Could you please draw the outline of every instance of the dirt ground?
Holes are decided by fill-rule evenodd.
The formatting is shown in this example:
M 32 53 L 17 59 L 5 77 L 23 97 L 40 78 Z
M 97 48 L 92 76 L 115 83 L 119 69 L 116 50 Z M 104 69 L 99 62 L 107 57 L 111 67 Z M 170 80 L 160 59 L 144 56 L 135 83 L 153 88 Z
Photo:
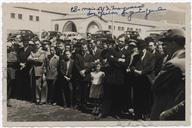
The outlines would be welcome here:
M 43 105 L 37 105 L 34 103 L 32 103 L 25 101 L 13 99 L 11 99 L 11 103 L 12 107 L 8 107 L 8 122 L 14 122 L 21 121 L 19 122 L 30 121 L 97 121 L 93 115 L 88 113 L 83 113 L 80 111 L 68 108 L 64 108 L 60 106 L 54 106 L 45 104 Z M 104 119 L 100 119 L 100 120 L 107 121 L 114 121 L 117 119 L 110 117 L 108 117 Z M 127 119 L 122 119 L 125 120 L 129 120 Z

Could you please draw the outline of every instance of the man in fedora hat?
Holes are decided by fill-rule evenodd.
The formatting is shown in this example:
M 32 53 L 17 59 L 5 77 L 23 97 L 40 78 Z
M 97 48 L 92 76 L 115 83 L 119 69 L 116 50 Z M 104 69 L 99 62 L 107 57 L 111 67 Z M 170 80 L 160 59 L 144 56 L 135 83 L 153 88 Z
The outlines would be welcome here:
M 159 120 L 160 118 L 160 114 L 165 111 L 173 107 L 178 104 L 184 100 L 185 100 L 185 52 L 184 48 L 185 44 L 185 38 L 184 33 L 182 30 L 178 29 L 169 29 L 162 37 L 161 35 L 160 41 L 164 42 L 164 49 L 167 55 L 168 55 L 167 60 L 167 61 L 160 72 L 157 76 L 155 80 L 153 87 L 152 85 L 152 89 L 154 96 L 154 103 L 152 109 L 151 116 L 151 120 Z M 170 119 L 174 120 L 183 120 L 185 119 L 185 115 L 184 111 L 178 116 L 176 116 Z

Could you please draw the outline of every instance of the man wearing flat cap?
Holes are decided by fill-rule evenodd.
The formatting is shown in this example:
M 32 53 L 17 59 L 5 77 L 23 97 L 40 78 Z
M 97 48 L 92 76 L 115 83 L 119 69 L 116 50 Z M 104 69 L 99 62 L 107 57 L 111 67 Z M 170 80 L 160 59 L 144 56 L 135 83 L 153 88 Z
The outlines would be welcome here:
M 166 32 L 160 39 L 164 44 L 164 49 L 168 57 L 167 61 L 156 78 L 153 87 L 152 85 L 152 89 L 154 96 L 154 103 L 152 109 L 151 116 L 151 120 L 159 120 L 160 118 L 160 114 L 169 109 L 175 106 L 181 102 L 185 100 L 185 51 L 184 47 L 185 43 L 185 38 L 184 33 L 182 30 L 176 29 L 171 29 Z M 169 120 L 184 120 L 185 118 L 185 111 L 182 111 L 182 113 L 175 115 L 173 113 L 172 118 L 166 119 Z

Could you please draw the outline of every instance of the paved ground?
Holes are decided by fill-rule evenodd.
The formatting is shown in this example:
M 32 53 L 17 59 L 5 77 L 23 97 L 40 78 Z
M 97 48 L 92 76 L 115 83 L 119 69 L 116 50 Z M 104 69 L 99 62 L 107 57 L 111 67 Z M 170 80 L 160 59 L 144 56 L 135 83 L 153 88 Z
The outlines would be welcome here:
M 80 111 L 72 109 L 66 108 L 65 110 L 64 108 L 59 106 L 45 105 L 36 105 L 36 104 L 25 101 L 18 100 L 14 99 L 11 99 L 11 101 L 12 107 L 8 107 L 8 121 L 48 121 L 95 121 L 95 117 L 91 114 L 87 113 L 83 113 Z M 111 117 L 107 117 L 107 118 L 101 120 L 108 121 L 108 120 L 110 121 L 117 120 Z M 128 119 L 121 119 L 124 120 L 130 120 Z

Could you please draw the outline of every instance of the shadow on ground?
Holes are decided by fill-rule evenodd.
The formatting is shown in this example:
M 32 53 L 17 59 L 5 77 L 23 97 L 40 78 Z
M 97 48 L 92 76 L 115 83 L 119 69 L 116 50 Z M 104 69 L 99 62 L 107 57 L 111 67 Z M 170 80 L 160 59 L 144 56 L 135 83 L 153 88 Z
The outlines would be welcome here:
M 37 105 L 34 103 L 32 103 L 25 101 L 13 99 L 11 99 L 11 103 L 12 107 L 8 107 L 8 111 L 7 109 L 8 114 L 7 121 L 10 122 L 15 122 L 20 121 L 18 122 L 31 121 L 97 121 L 93 115 L 88 113 L 83 113 L 80 111 L 72 109 L 66 108 L 65 110 L 63 107 L 59 106 L 55 106 L 44 104 L 46 105 Z M 99 121 L 113 121 L 117 120 L 111 117 L 108 117 L 104 119 L 100 119 Z M 126 120 L 128 120 L 127 118 Z

